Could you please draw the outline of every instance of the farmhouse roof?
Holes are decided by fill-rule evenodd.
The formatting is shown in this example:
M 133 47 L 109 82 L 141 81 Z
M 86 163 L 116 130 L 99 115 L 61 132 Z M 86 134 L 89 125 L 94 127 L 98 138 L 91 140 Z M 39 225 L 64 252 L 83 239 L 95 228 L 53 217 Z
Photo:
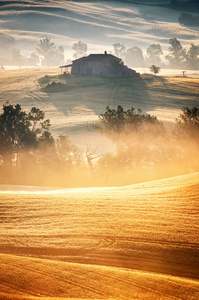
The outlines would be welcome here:
M 69 65 L 59 66 L 59 68 L 61 68 L 72 67 L 72 64 L 67 64 Z
M 76 61 L 80 60 L 89 61 L 98 61 L 105 58 L 105 57 L 114 58 L 115 56 L 111 54 L 106 54 L 106 53 L 104 54 L 91 54 L 88 56 L 79 58 L 75 60 L 73 60 L 73 62 Z
M 117 58 L 117 57 L 111 54 L 107 54 L 106 50 L 104 54 L 91 54 L 87 56 L 76 59 L 71 62 L 74 63 L 72 62 L 82 61 L 99 61 L 105 58 Z M 60 68 L 72 67 L 72 64 L 67 64 L 69 65 L 60 66 Z

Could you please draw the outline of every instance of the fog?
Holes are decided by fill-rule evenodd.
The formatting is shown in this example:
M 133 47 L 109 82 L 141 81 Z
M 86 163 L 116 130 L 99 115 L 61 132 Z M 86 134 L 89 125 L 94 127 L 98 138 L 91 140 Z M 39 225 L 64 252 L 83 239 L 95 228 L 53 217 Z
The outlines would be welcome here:
M 49 146 L 44 149 L 39 149 L 35 151 L 22 151 L 16 155 L 12 156 L 12 163 L 6 154 L 1 160 L 0 171 L 0 176 L 1 184 L 23 185 L 57 187 L 78 187 L 101 186 L 120 186 L 160 179 L 199 171 L 199 142 L 190 138 L 178 137 L 165 131 L 160 132 L 158 128 L 153 127 L 148 130 L 140 130 L 136 133 L 132 133 L 120 132 L 120 135 L 108 135 L 115 143 L 117 147 L 116 153 L 108 153 L 104 155 L 96 155 L 94 151 L 87 149 L 87 153 L 79 152 L 67 152 L 67 147 L 62 154 L 58 153 L 58 149 Z
M 163 7 L 125 3 L 117 1 L 90 2 L 72 1 L 28 1 L 5 1 L 1 2 L 0 21 L 0 65 L 7 68 L 31 66 L 58 66 L 66 63 L 74 57 L 73 45 L 79 41 L 87 44 L 87 51 L 85 55 L 92 53 L 114 53 L 113 43 L 122 43 L 126 48 L 126 52 L 123 58 L 125 63 L 130 67 L 134 68 L 142 73 L 148 72 L 149 63 L 153 63 L 147 56 L 147 49 L 150 44 L 159 44 L 164 52 L 160 56 L 161 75 L 182 75 L 182 71 L 191 67 L 183 60 L 178 64 L 174 63 L 174 58 L 166 62 L 169 46 L 169 39 L 177 39 L 181 44 L 184 51 L 188 51 L 191 43 L 198 44 L 198 32 L 196 28 L 178 23 L 179 11 L 170 7 Z M 197 155 L 198 146 L 192 141 L 178 138 L 169 132 L 157 137 L 153 132 L 140 132 L 135 135 L 122 132 L 123 138 L 108 136 L 114 142 L 117 148 L 117 153 L 111 153 L 98 157 L 93 153 L 82 153 L 79 161 L 74 160 L 74 156 L 69 153 L 70 158 L 62 158 L 56 147 L 37 151 L 21 150 L 6 161 L 5 155 L 0 161 L 0 170 L 1 182 L 5 184 L 21 184 L 47 186 L 61 186 L 65 187 L 82 186 L 122 185 L 156 179 L 192 172 L 198 170 Z M 45 56 L 38 51 L 38 44 L 45 39 L 49 39 L 53 44 L 53 56 L 51 51 Z M 184 75 L 198 76 L 198 71 L 186 71 Z M 139 55 L 135 64 L 135 56 L 136 50 Z M 150 1 L 135 1 L 149 4 Z M 198 69 L 199 64 L 191 64 Z M 174 71 L 170 68 L 180 68 Z

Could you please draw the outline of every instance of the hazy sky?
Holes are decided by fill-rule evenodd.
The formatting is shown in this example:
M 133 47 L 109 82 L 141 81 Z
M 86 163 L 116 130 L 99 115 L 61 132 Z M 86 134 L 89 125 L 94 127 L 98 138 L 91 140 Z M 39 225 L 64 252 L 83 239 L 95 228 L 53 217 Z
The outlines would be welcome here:
M 80 40 L 88 44 L 88 52 L 103 52 L 104 50 L 111 51 L 113 43 L 117 42 L 122 43 L 127 47 L 139 46 L 144 50 L 152 43 L 160 43 L 164 50 L 168 49 L 168 44 L 169 38 L 176 37 L 187 47 L 192 43 L 197 44 L 199 39 L 198 28 L 189 28 L 180 25 L 178 21 L 180 12 L 166 8 L 145 5 L 131 4 L 122 1 L 90 1 L 86 2 L 70 1 L 54 1 L 50 0 L 46 1 L 27 0 L 25 1 L 0 1 L 0 57 L 9 56 L 12 48 L 20 48 L 24 55 L 29 55 L 35 48 L 40 39 L 47 37 L 51 38 L 57 45 L 63 45 L 68 57 L 72 57 L 72 44 Z M 149 3 L 155 2 L 153 1 L 146 1 Z M 138 2 L 146 2 L 141 0 Z

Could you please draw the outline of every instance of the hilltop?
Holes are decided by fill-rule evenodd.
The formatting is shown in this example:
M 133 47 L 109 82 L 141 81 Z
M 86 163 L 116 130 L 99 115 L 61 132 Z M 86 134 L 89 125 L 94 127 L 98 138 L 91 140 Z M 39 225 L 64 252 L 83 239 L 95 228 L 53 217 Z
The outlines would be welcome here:
M 167 125 L 171 127 L 183 106 L 198 106 L 198 89 L 199 79 L 197 78 L 174 76 L 155 76 L 147 74 L 143 74 L 138 77 L 134 78 L 115 79 L 90 76 L 67 76 L 61 75 L 59 68 L 33 68 L 35 69 L 7 70 L 1 71 L 1 75 L 0 82 L 1 86 L 0 103 L 1 107 L 7 101 L 13 104 L 20 103 L 23 109 L 28 110 L 33 106 L 38 107 L 44 111 L 47 118 L 51 119 L 51 131 L 56 138 L 60 134 L 69 134 L 74 142 L 84 150 L 87 143 L 93 147 L 98 147 L 98 151 L 102 153 L 115 150 L 110 141 L 92 129 L 98 120 L 98 116 L 105 111 L 106 106 L 115 107 L 120 104 L 126 109 L 131 107 L 140 108 L 145 112 L 155 115 Z M 53 82 L 62 84 L 63 90 L 58 89 L 53 93 L 46 87 Z

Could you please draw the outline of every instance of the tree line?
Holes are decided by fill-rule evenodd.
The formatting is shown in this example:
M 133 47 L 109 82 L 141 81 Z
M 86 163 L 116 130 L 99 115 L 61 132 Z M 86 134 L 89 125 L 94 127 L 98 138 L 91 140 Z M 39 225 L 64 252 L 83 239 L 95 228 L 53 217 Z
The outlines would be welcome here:
M 39 184 L 47 181 L 51 182 L 51 178 L 54 178 L 55 174 L 62 173 L 67 173 L 70 169 L 74 169 L 81 164 L 82 158 L 81 151 L 71 141 L 67 135 L 61 135 L 55 140 L 49 130 L 51 125 L 49 119 L 45 119 L 45 113 L 38 108 L 34 107 L 33 106 L 29 112 L 24 112 L 19 104 L 14 106 L 8 103 L 8 104 L 3 105 L 3 111 L 0 117 L 0 180 L 4 183 L 18 182 L 17 179 L 23 178 L 22 181 L 33 184 Z
M 124 45 L 120 43 L 114 43 L 112 53 L 116 56 L 123 59 L 124 63 L 130 67 L 148 67 L 152 65 L 155 65 L 159 67 L 170 68 L 176 68 L 199 69 L 199 45 L 191 44 L 188 50 L 184 48 L 179 40 L 175 38 L 171 38 L 169 41 L 168 53 L 164 55 L 162 48 L 160 44 L 150 44 L 146 50 L 146 55 L 143 54 L 143 50 L 136 46 L 128 48 Z M 45 38 L 40 40 L 36 47 L 35 52 L 32 52 L 29 58 L 23 57 L 19 49 L 13 49 L 11 53 L 11 58 L 9 64 L 18 65 L 29 65 L 34 66 L 38 65 L 47 66 L 57 66 L 67 64 L 71 64 L 71 59 L 65 59 L 64 50 L 63 46 L 56 46 L 54 42 L 52 42 L 50 38 Z M 88 48 L 86 43 L 79 41 L 73 44 L 72 49 L 74 52 L 73 56 L 75 60 L 76 59 L 87 55 Z
M 11 52 L 11 58 L 6 61 L 4 61 L 4 64 L 22 66 L 39 66 L 37 65 L 46 66 L 58 66 L 71 63 L 71 59 L 65 60 L 65 57 L 64 50 L 63 46 L 56 46 L 54 42 L 49 38 L 44 38 L 39 41 L 39 42 L 36 47 L 35 51 L 30 54 L 30 57 L 25 57 L 21 54 L 21 50 L 19 49 L 14 48 Z M 79 42 L 73 44 L 72 48 L 74 52 L 74 56 L 73 54 L 74 59 L 84 56 L 87 52 L 87 44 L 80 41 L 77 41 Z
M 199 170 L 199 108 L 184 107 L 176 120 L 174 129 L 171 133 L 166 130 L 162 122 L 157 117 L 143 113 L 140 109 L 136 110 L 132 107 L 126 110 L 120 105 L 116 109 L 108 107 L 99 117 L 99 122 L 94 128 L 113 141 L 116 147 L 116 152 L 103 155 L 97 155 L 89 149 L 84 153 L 75 145 L 71 141 L 68 135 L 60 135 L 55 140 L 50 132 L 50 120 L 45 118 L 44 112 L 34 106 L 29 112 L 24 112 L 19 104 L 14 106 L 8 103 L 3 106 L 3 111 L 0 117 L 0 182 L 6 184 L 20 184 L 64 186 L 105 185 L 103 184 L 114 185 L 127 184 L 147 180 L 182 174 Z
M 191 44 L 188 50 L 184 49 L 179 40 L 175 38 L 171 38 L 169 41 L 168 54 L 164 56 L 162 48 L 160 44 L 151 44 L 146 50 L 146 55 L 144 56 L 142 49 L 136 46 L 127 49 L 123 44 L 117 43 L 113 44 L 113 49 L 115 55 L 123 58 L 125 63 L 130 66 L 135 67 L 155 65 L 164 67 L 177 68 L 199 69 L 199 45 Z M 167 60 L 167 63 L 163 62 Z
M 109 153 L 101 157 L 98 161 L 98 171 L 105 184 L 109 182 L 116 185 L 129 184 L 136 182 L 151 180 L 183 174 L 199 170 L 199 108 L 193 107 L 194 108 L 184 107 L 175 122 L 174 128 L 171 132 L 166 129 L 161 121 L 155 116 L 143 113 L 140 109 L 137 110 L 132 107 L 126 110 L 120 105 L 116 109 L 107 107 L 105 112 L 99 116 L 100 122 L 97 128 L 100 132 L 113 141 L 116 146 L 116 153 Z

